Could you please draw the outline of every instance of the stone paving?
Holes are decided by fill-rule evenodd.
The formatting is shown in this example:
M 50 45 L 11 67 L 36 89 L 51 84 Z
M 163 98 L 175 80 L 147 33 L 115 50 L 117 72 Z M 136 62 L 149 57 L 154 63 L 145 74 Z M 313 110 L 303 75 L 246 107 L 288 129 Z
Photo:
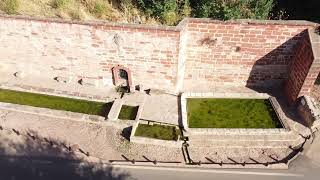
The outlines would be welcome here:
M 64 119 L 42 115 L 38 115 L 22 112 L 0 109 L 0 125 L 8 129 L 15 129 L 25 133 L 30 132 L 49 139 L 52 139 L 56 142 L 62 142 L 71 146 L 75 145 L 87 152 L 92 156 L 105 160 L 124 160 L 124 158 L 146 161 L 145 159 L 161 161 L 173 161 L 184 162 L 184 160 L 181 148 L 176 148 L 152 145 L 144 145 L 131 143 L 125 138 L 128 132 L 122 130 L 129 127 L 125 123 L 115 126 L 107 122 L 100 124 Z M 193 161 L 209 162 L 206 157 L 215 162 L 221 160 L 226 163 L 230 163 L 230 158 L 236 161 L 248 161 L 252 158 L 259 162 L 267 162 L 271 161 L 269 155 L 275 156 L 274 158 L 279 159 L 283 158 L 289 153 L 289 149 L 281 148 L 244 148 L 230 147 L 224 148 L 212 147 L 190 146 L 188 150 Z M 28 142 L 16 142 L 12 135 L 8 136 L 1 131 L 1 138 L 6 138 L 5 144 L 10 144 L 5 147 L 5 152 L 10 151 L 14 154 L 15 150 L 10 147 L 13 144 L 17 144 L 21 147 L 27 143 L 27 146 L 34 146 Z
M 131 159 L 144 160 L 143 156 L 153 160 L 156 159 L 159 161 L 183 161 L 183 159 L 180 148 L 169 148 L 160 146 L 132 144 L 121 135 L 124 127 L 120 128 L 106 124 L 104 125 L 78 121 L 69 120 L 31 114 L 0 109 L 0 125 L 7 128 L 13 128 L 25 132 L 30 131 L 35 132 L 43 137 L 47 137 L 50 139 L 54 139 L 57 141 L 65 142 L 71 145 L 76 144 L 84 150 L 90 153 L 91 156 L 97 157 L 106 160 L 125 160 L 121 155 Z M 8 141 L 11 142 L 11 137 L 7 137 Z
M 178 121 L 179 117 L 178 112 L 178 100 L 177 96 L 172 95 L 168 94 L 152 94 L 150 95 L 146 95 L 146 98 L 144 104 L 144 108 L 141 115 L 141 119 L 149 120 L 154 121 L 166 123 L 170 124 L 179 125 Z

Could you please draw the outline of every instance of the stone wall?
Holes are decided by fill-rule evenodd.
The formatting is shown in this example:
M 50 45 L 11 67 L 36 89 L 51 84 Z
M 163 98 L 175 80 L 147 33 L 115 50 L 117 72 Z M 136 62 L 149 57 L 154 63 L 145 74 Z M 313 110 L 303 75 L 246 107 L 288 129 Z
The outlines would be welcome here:
M 11 76 L 18 71 L 21 76 L 41 76 L 51 80 L 57 77 L 68 82 L 76 82 L 82 79 L 84 83 L 105 87 L 113 86 L 112 68 L 118 65 L 128 68 L 132 75 L 132 86 L 140 85 L 144 88 L 156 88 L 178 93 L 182 91 L 197 92 L 201 91 L 212 92 L 215 86 L 227 85 L 236 86 L 247 86 L 251 87 L 258 86 L 271 87 L 283 83 L 290 76 L 289 65 L 298 58 L 299 53 L 295 52 L 305 40 L 306 29 L 312 29 L 319 24 L 300 21 L 256 21 L 252 20 L 222 21 L 189 18 L 185 19 L 176 27 L 121 24 L 104 22 L 81 22 L 41 19 L 22 17 L 0 16 L 0 69 L 1 75 L 5 74 Z M 298 85 L 290 99 L 296 98 L 299 87 Z M 319 67 L 315 66 L 312 71 L 319 72 Z M 302 95 L 311 80 L 302 89 Z M 310 47 L 305 45 L 306 50 L 310 52 Z M 313 81 L 314 74 L 309 76 Z

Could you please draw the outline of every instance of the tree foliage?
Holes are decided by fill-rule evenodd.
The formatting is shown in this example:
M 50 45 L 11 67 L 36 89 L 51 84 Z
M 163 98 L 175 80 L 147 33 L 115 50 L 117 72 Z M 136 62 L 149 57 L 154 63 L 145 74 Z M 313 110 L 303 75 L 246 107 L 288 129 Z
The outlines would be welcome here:
M 187 16 L 190 16 L 191 10 L 189 0 L 137 0 L 138 6 L 141 9 L 148 15 L 154 17 L 158 19 L 164 23 L 169 25 L 173 25 L 177 23 L 178 21 Z
M 274 0 L 137 0 L 139 8 L 143 10 L 147 15 L 154 17 L 158 19 L 164 23 L 170 25 L 176 24 L 178 21 L 187 16 L 203 18 L 211 18 L 224 20 L 233 19 L 247 18 L 256 19 L 268 19 L 269 13 L 271 12 L 274 5 Z
M 268 16 L 272 9 L 274 5 L 273 0 L 190 0 L 192 9 L 192 15 L 195 17 L 203 17 L 219 19 L 227 20 L 230 19 L 242 19 L 246 18 L 257 19 L 268 19 Z

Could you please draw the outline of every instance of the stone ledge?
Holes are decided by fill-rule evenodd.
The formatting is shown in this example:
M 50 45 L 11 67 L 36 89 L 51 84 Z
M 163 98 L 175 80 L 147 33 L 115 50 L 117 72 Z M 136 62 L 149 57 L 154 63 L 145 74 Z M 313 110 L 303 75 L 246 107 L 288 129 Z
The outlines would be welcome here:
M 288 131 L 282 128 L 276 129 L 267 129 L 241 128 L 188 128 L 188 132 L 191 134 L 198 135 L 239 135 L 264 135 L 281 134 L 285 135 L 289 132 Z
M 121 110 L 123 104 L 123 100 L 121 99 L 116 99 L 113 104 L 109 112 L 107 117 L 108 117 L 107 119 L 111 121 L 115 121 L 118 120 L 118 117 Z
M 317 23 L 312 22 L 304 20 L 262 20 L 246 19 L 228 20 L 226 21 L 216 20 L 209 18 L 185 18 L 185 19 L 180 22 L 182 22 L 187 19 L 188 23 L 196 22 L 199 23 L 212 23 L 231 24 L 255 24 L 260 25 L 258 24 L 265 25 L 282 25 L 301 26 L 305 26 L 316 27 L 320 25 Z
M 60 118 L 80 120 L 87 121 L 103 122 L 105 121 L 105 117 L 100 116 L 96 115 L 92 115 L 80 113 L 73 112 L 67 111 L 57 110 L 45 108 L 36 107 L 24 105 L 15 104 L 7 103 L 0 102 L 0 108 L 3 109 L 18 111 L 23 112 L 40 115 L 53 117 Z

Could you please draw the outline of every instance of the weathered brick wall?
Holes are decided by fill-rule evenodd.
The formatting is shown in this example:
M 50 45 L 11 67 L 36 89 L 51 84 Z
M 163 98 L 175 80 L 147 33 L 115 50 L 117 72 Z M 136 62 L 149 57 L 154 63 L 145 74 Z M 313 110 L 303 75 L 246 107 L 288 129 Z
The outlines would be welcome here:
M 265 86 L 270 87 L 283 83 L 288 77 L 291 62 L 299 58 L 300 46 L 307 28 L 314 27 L 312 23 L 299 23 L 268 21 L 216 21 L 205 19 L 185 19 L 176 27 L 163 27 L 139 25 L 125 25 L 101 22 L 76 22 L 0 16 L 0 73 L 12 76 L 16 72 L 22 71 L 26 76 L 35 77 L 40 76 L 52 80 L 56 77 L 61 77 L 76 82 L 81 79 L 98 81 L 100 87 L 112 86 L 112 67 L 119 65 L 129 68 L 131 72 L 133 85 L 141 84 L 146 88 L 158 88 L 173 92 L 186 91 L 197 92 L 201 91 L 212 92 L 215 86 L 227 85 L 238 86 Z M 313 71 L 318 72 L 319 68 L 315 66 Z M 306 46 L 307 50 L 311 48 Z
M 303 35 L 303 39 L 301 40 L 296 48 L 294 56 L 292 63 L 290 67 L 289 77 L 285 85 L 285 90 L 287 98 L 289 102 L 293 102 L 299 97 L 305 95 L 309 95 L 315 82 L 320 70 L 320 35 L 313 32 L 314 31 L 310 29 L 304 31 Z
M 112 85 L 112 73 L 111 68 L 117 65 L 121 65 L 127 67 L 131 70 L 133 78 L 133 84 L 142 84 L 146 87 L 151 87 L 171 90 L 173 91 L 175 87 L 177 64 L 179 41 L 179 32 L 173 28 L 159 27 L 149 27 L 137 25 L 119 25 L 104 23 L 75 23 L 40 20 L 34 20 L 19 18 L 0 17 L 0 53 L 1 71 L 7 71 L 11 76 L 14 72 L 23 71 L 26 76 L 45 76 L 51 80 L 55 77 L 59 76 L 69 78 L 75 82 L 82 78 L 98 79 L 101 86 L 105 86 Z
M 201 88 L 212 89 L 217 85 L 264 86 L 270 86 L 281 83 L 287 78 L 288 70 L 288 65 L 292 59 L 294 47 L 301 38 L 301 33 L 307 26 L 266 23 L 251 23 L 225 22 L 191 20 L 188 24 L 188 40 L 186 56 L 186 65 L 184 87 L 185 90 Z

